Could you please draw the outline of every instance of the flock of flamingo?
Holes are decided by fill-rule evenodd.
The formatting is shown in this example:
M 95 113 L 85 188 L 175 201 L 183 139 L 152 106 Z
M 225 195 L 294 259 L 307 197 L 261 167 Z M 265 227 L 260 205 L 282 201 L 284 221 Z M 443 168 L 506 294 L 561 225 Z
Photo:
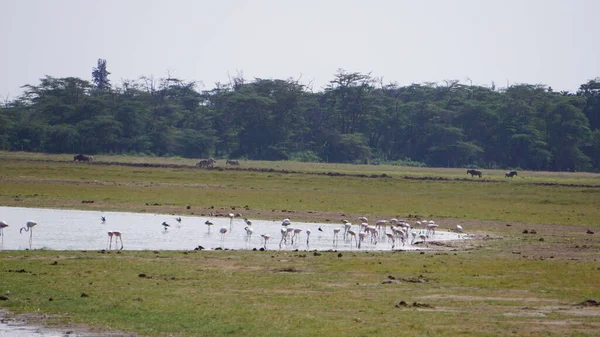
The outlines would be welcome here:
M 359 224 L 355 226 L 349 220 L 342 220 L 342 226 L 325 230 L 320 226 L 316 229 L 320 232 L 329 232 L 333 234 L 332 244 L 333 248 L 337 248 L 341 238 L 351 248 L 361 249 L 367 242 L 372 246 L 385 241 L 393 251 L 396 247 L 420 243 L 428 245 L 428 240 L 434 237 L 439 226 L 433 221 L 423 220 L 410 224 L 404 220 L 393 219 L 376 221 L 374 225 L 370 225 L 367 217 L 358 217 Z M 299 248 L 301 244 L 309 249 L 312 230 L 307 228 L 305 229 L 292 226 L 291 220 L 286 218 L 282 221 L 280 231 L 279 249 L 288 248 Z M 115 230 L 107 231 L 108 235 L 107 249 L 113 249 L 113 238 L 115 241 L 115 249 L 123 249 L 122 232 Z M 227 233 L 232 231 L 235 216 L 241 217 L 241 214 L 229 213 L 229 227 L 225 226 L 218 229 L 221 236 L 221 248 L 225 249 L 225 238 Z M 29 232 L 29 250 L 32 246 L 33 229 L 38 223 L 34 221 L 27 221 L 24 226 L 20 228 L 20 233 Z M 246 243 L 249 244 L 255 231 L 250 220 L 244 217 L 245 225 L 244 230 Z M 265 251 L 272 237 L 267 233 L 260 234 L 262 247 Z M 3 230 L 10 225 L 0 220 L 0 248 L 2 247 L 4 235 Z M 214 223 L 208 219 L 205 223 L 209 234 Z M 162 225 L 164 232 L 168 231 L 171 225 L 164 221 Z M 457 225 L 455 231 L 463 234 L 463 226 Z M 178 223 L 182 221 L 181 217 L 174 218 Z M 103 224 L 107 221 L 103 215 L 101 219 Z

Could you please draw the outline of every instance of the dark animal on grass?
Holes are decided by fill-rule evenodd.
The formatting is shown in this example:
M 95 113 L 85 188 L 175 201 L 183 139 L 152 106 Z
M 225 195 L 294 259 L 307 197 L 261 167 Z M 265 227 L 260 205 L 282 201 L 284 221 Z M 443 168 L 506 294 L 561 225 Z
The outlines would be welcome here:
M 239 166 L 240 165 L 239 161 L 235 160 L 227 160 L 226 163 L 227 164 L 235 166 Z
M 510 171 L 505 173 L 505 178 L 511 178 L 518 175 L 517 172 L 518 171 Z
M 467 174 L 471 174 L 472 178 L 474 176 L 477 176 L 481 178 L 482 176 L 482 172 L 478 170 L 473 169 L 469 169 L 468 171 L 467 169 Z
M 77 154 L 79 155 L 74 156 L 74 161 L 80 161 L 90 162 L 88 161 L 93 160 L 93 157 L 89 156 L 86 156 L 82 154 Z
M 212 158 L 208 158 L 210 159 L 204 159 L 200 161 L 196 164 L 196 167 L 200 168 L 204 168 L 213 167 L 213 166 L 216 162 L 216 160 Z

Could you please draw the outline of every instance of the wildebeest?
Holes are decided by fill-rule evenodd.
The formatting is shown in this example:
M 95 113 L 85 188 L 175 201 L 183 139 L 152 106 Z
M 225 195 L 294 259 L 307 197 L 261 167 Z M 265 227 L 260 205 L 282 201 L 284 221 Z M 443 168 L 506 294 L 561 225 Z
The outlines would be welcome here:
M 469 169 L 468 171 L 467 169 L 467 174 L 471 174 L 472 178 L 474 176 L 479 176 L 481 179 L 482 175 L 482 172 L 478 170 L 473 169 Z
M 511 177 L 509 178 L 511 178 L 518 175 L 517 172 L 518 171 L 513 171 L 515 170 L 507 172 L 505 174 L 505 178 Z
M 212 158 L 210 158 L 201 160 L 197 163 L 196 162 L 196 167 L 200 168 L 204 168 L 213 167 L 213 166 L 216 162 L 216 160 Z
M 227 164 L 231 165 L 238 166 L 240 165 L 239 161 L 235 160 L 227 160 L 226 163 Z
M 79 155 L 74 156 L 74 161 L 81 161 L 90 162 L 88 161 L 93 160 L 93 157 L 91 156 L 86 156 L 82 154 L 77 154 Z

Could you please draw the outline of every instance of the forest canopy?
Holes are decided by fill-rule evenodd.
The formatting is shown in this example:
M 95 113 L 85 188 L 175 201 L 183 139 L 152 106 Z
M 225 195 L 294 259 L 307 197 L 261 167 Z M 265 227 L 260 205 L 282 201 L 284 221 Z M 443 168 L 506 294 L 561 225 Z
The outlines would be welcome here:
M 56 153 L 123 154 L 201 158 L 209 157 L 361 163 L 378 163 L 446 167 L 471 167 L 569 171 L 600 171 L 600 77 L 582 84 L 577 92 L 556 92 L 546 85 L 517 84 L 502 88 L 463 84 L 456 80 L 400 86 L 394 83 L 385 83 L 369 74 L 339 70 L 320 92 L 294 79 L 246 79 L 240 74 L 226 84 L 216 83 L 212 89 L 201 90 L 195 81 L 184 81 L 170 76 L 158 79 L 145 76 L 114 85 L 110 80 L 106 61 L 101 59 L 92 72 L 92 81 L 74 77 L 58 78 L 47 76 L 38 83 L 24 85 L 24 94 L 12 100 L 6 100 L 0 108 L 0 150 Z

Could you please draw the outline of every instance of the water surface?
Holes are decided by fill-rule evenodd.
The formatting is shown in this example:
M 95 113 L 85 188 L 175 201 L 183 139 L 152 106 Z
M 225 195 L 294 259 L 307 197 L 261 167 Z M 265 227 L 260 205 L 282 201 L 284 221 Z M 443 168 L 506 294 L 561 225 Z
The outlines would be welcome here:
M 264 241 L 260 234 L 267 234 L 271 237 L 266 244 L 266 248 L 272 250 L 327 250 L 332 249 L 343 250 L 358 250 L 355 243 L 343 239 L 343 229 L 334 243 L 334 228 L 343 228 L 341 225 L 298 222 L 292 221 L 290 227 L 302 229 L 293 245 L 288 239 L 286 243 L 281 242 L 281 221 L 270 221 L 250 219 L 254 233 L 249 237 L 244 229 L 247 225 L 242 218 L 183 216 L 164 214 L 132 213 L 10 207 L 0 207 L 0 219 L 8 223 L 10 227 L 4 228 L 0 243 L 0 250 L 20 250 L 29 249 L 29 240 L 31 235 L 31 249 L 66 250 L 95 250 L 108 249 L 109 243 L 108 231 L 121 231 L 124 250 L 190 250 L 200 246 L 209 249 L 220 248 L 242 250 L 264 247 Z M 360 250 L 391 250 L 391 245 L 385 237 L 381 237 L 376 244 L 367 240 L 362 244 Z M 459 240 L 460 236 L 456 233 L 439 230 L 432 239 L 437 241 L 452 240 Z M 24 231 L 20 234 L 20 229 L 29 219 L 38 223 L 29 233 Z M 423 245 L 407 245 L 395 248 L 404 250 L 423 249 Z M 120 248 L 120 242 L 117 246 L 114 239 L 110 248 Z M 170 225 L 166 231 L 162 225 L 163 221 Z M 307 228 L 312 232 L 307 244 Z M 219 232 L 222 227 L 228 229 L 224 235 Z M 207 220 L 213 222 L 213 226 L 204 225 Z M 358 233 L 358 226 L 354 225 L 352 229 Z M 176 221 L 176 217 L 181 217 L 181 222 Z M 102 222 L 100 217 L 105 217 L 106 221 Z

